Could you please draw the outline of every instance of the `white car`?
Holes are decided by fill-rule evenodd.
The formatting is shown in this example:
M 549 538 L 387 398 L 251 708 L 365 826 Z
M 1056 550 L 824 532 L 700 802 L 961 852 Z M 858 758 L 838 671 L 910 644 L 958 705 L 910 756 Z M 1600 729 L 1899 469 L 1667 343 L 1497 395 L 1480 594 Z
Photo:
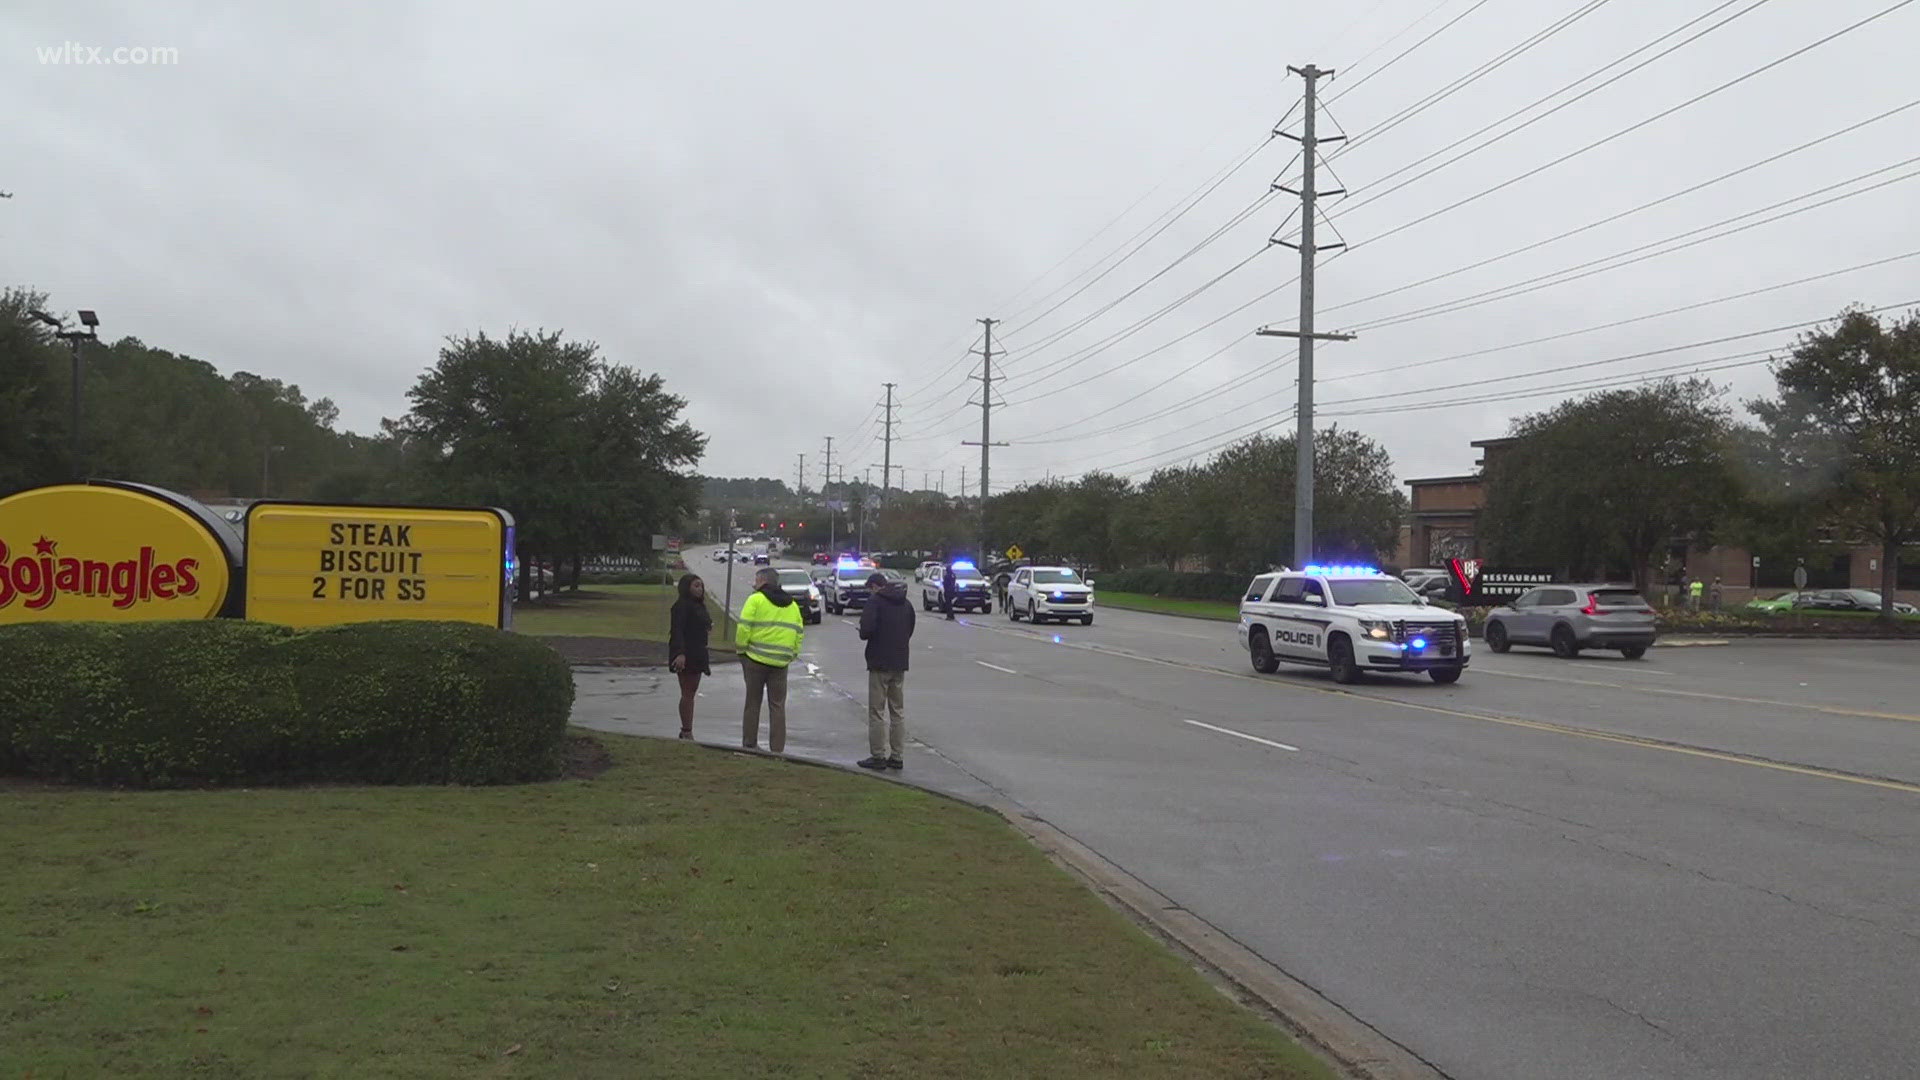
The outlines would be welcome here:
M 1083 581 L 1075 570 L 1067 567 L 1029 566 L 1018 568 L 1007 586 L 1007 613 L 1010 620 L 1016 621 L 1023 617 L 1036 624 L 1049 619 L 1067 620 L 1076 619 L 1084 625 L 1092 625 L 1094 596 L 1091 582 Z
M 1371 568 L 1348 566 L 1307 566 L 1303 571 L 1262 574 L 1251 581 L 1240 606 L 1238 636 L 1256 671 L 1272 674 L 1282 661 L 1329 667 L 1337 683 L 1357 683 L 1365 671 L 1425 672 L 1438 684 L 1456 683 L 1471 660 L 1466 620 L 1449 611 L 1430 607 L 1403 582 Z

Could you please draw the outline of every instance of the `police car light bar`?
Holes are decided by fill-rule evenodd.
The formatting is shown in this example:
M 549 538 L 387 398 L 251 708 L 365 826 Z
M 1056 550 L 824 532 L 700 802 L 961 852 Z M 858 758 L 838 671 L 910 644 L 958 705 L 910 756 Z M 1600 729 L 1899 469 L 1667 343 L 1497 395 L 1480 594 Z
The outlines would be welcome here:
M 1305 573 L 1337 576 L 1348 575 L 1380 575 L 1382 572 L 1376 568 L 1358 565 L 1333 565 L 1329 566 L 1315 565 L 1309 565 L 1304 568 Z
M 952 569 L 957 570 L 971 570 L 976 569 L 976 565 L 972 561 L 964 560 L 958 560 L 949 564 Z

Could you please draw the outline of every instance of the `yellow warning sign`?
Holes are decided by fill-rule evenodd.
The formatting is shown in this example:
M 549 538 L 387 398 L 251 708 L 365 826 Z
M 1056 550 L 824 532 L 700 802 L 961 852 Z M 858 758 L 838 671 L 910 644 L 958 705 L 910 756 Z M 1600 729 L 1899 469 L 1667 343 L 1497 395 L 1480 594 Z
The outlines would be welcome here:
M 246 618 L 301 627 L 395 619 L 458 621 L 500 627 L 506 611 L 508 519 L 501 511 L 262 502 L 249 507 L 246 532 Z
M 1016 544 L 1009 547 L 1005 553 L 1007 558 L 1011 561 L 1016 561 L 1024 558 L 1024 550 Z

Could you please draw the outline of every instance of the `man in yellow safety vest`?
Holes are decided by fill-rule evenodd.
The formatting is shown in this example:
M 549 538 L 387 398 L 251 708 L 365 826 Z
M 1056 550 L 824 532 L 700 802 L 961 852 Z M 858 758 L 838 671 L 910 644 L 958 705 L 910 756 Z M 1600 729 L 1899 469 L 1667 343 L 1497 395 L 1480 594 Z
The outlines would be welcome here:
M 785 709 L 788 666 L 797 658 L 804 636 L 802 608 L 781 586 L 772 567 L 762 567 L 755 574 L 755 589 L 743 606 L 736 632 L 736 645 L 740 653 L 746 687 L 746 699 L 743 714 L 742 743 L 744 748 L 757 749 L 761 698 L 765 696 L 768 708 L 768 747 L 775 753 L 783 753 L 785 740 Z
M 1703 580 L 1697 576 L 1691 579 L 1689 587 L 1689 609 L 1696 612 L 1701 609 L 1701 602 L 1705 586 Z

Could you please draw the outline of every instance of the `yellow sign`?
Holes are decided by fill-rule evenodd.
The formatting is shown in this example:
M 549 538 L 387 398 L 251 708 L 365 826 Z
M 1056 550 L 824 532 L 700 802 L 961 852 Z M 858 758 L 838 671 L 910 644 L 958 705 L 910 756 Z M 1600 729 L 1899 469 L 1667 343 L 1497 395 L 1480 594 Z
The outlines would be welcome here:
M 510 519 L 501 511 L 261 502 L 249 508 L 247 520 L 246 618 L 300 627 L 395 619 L 458 621 L 501 627 L 507 611 L 506 574 Z
M 226 606 L 232 576 L 229 547 L 188 500 L 153 488 L 104 484 L 61 485 L 31 489 L 0 500 L 0 623 L 88 620 L 125 621 L 211 618 Z
M 1009 547 L 1006 551 L 1006 557 L 1011 561 L 1021 560 L 1024 556 L 1024 550 L 1016 544 Z

